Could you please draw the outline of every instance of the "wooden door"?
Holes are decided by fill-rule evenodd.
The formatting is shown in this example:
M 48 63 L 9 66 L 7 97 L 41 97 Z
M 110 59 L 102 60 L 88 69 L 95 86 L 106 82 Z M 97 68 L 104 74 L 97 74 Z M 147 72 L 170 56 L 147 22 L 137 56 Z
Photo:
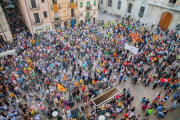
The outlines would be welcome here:
M 162 13 L 159 23 L 159 25 L 162 31 L 166 31 L 167 30 L 171 20 L 172 16 L 170 13 L 169 13 L 166 12 Z

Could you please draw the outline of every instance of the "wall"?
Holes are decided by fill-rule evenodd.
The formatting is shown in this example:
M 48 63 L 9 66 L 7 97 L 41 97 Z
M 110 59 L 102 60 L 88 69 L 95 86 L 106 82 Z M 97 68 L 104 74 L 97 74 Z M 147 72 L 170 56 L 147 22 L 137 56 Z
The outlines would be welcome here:
M 30 0 L 26 0 L 26 4 L 25 5 L 25 0 L 19 0 L 19 7 L 22 14 L 23 15 L 27 25 L 28 25 L 29 29 L 35 33 L 36 31 L 37 33 L 36 28 L 38 28 L 42 27 L 43 28 L 42 31 L 46 31 L 46 27 L 47 25 L 50 26 L 50 30 L 52 30 L 52 27 L 49 10 L 48 2 L 49 1 L 45 0 L 46 1 L 42 3 L 41 0 L 36 0 L 36 5 L 39 5 L 40 7 L 40 9 L 35 10 L 31 10 L 30 8 L 31 4 Z M 35 22 L 34 17 L 34 13 L 39 13 L 39 17 L 40 21 L 43 21 L 43 24 L 39 25 L 34 25 L 33 23 Z M 45 19 L 44 16 L 43 12 L 46 11 L 47 11 L 47 16 Z M 26 9 L 26 5 L 27 3 L 27 7 Z M 29 15 L 28 13 L 29 10 Z M 30 15 L 30 20 L 29 18 Z M 28 12 L 27 10 L 28 8 Z
M 1 5 L 0 7 L 0 13 L 1 11 L 0 22 L 1 26 L 0 31 L 0 36 L 1 34 L 6 42 L 6 40 L 12 42 L 13 40 L 13 38 L 10 30 L 9 25 L 7 22 L 5 15 L 2 10 Z M 5 34 L 5 36 L 3 35 Z M 4 34 L 3 33 L 4 31 Z
M 92 16 L 92 17 L 88 19 L 92 19 L 90 20 L 92 21 L 94 17 L 96 21 L 97 20 L 98 14 L 98 0 L 79 0 L 78 3 L 78 7 L 79 15 L 82 13 L 84 15 L 80 16 L 79 17 L 79 23 L 82 19 L 84 23 L 86 20 L 86 13 L 89 12 L 90 12 L 90 16 Z M 86 9 L 87 1 L 90 1 L 90 5 L 92 6 L 92 10 L 88 10 L 88 12 Z M 80 7 L 80 2 L 83 2 L 83 7 Z M 96 5 L 94 5 L 94 1 L 96 1 Z M 94 13 L 95 10 L 95 15 Z
M 168 12 L 172 14 L 172 18 L 170 23 L 169 25 L 169 29 L 174 29 L 177 24 L 180 23 L 180 11 L 179 6 L 176 5 L 176 9 L 175 7 L 170 9 L 168 7 L 170 6 L 163 6 L 158 4 L 160 3 L 152 3 L 153 0 L 136 0 L 135 2 L 128 0 L 121 0 L 121 9 L 119 10 L 117 9 L 118 1 L 119 0 L 113 0 L 112 7 L 108 7 L 108 3 L 106 2 L 109 0 L 103 0 L 103 4 L 99 3 L 100 5 L 100 9 L 109 11 L 108 12 L 108 13 L 112 13 L 119 14 L 123 17 L 124 17 L 126 13 L 126 15 L 131 15 L 131 18 L 135 19 L 136 21 L 139 20 L 140 19 L 140 22 L 143 23 L 147 23 L 150 27 L 153 23 L 155 26 L 156 27 L 158 25 L 161 15 L 164 12 Z M 141 19 L 139 17 L 139 14 L 141 6 L 145 7 L 145 9 L 143 17 Z M 131 3 L 133 4 L 132 7 L 131 13 L 127 13 L 128 4 Z M 166 0 L 155 0 L 160 2 L 164 2 L 168 3 L 170 1 Z M 178 3 L 179 1 L 177 0 L 177 3 L 175 4 L 180 4 Z

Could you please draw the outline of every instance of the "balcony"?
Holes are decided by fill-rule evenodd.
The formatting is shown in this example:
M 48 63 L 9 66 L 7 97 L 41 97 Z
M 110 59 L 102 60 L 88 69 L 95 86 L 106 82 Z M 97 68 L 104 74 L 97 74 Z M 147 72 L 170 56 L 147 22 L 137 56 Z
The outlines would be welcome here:
M 61 17 L 54 17 L 53 20 L 55 22 L 60 22 L 61 21 Z
M 40 9 L 40 8 L 39 4 L 31 4 L 33 5 L 28 5 L 30 6 L 30 10 L 36 10 Z
M 51 9 L 53 10 L 60 9 L 61 8 L 60 3 L 58 4 L 56 4 L 52 5 L 51 3 Z M 54 5 L 57 5 L 57 8 L 54 8 Z
M 77 1 L 75 2 L 68 2 L 68 7 L 72 8 L 72 9 L 76 7 L 77 5 Z
M 92 5 L 88 7 L 86 5 L 86 10 L 92 10 Z
M 89 19 L 93 17 L 91 16 L 85 16 L 85 19 Z
M 74 19 L 78 18 L 77 14 L 70 14 L 70 19 Z
M 39 25 L 43 24 L 43 18 L 42 20 L 38 20 L 33 22 L 33 25 Z
M 180 5 L 176 5 L 174 4 L 168 3 L 157 1 L 152 1 L 142 0 L 145 2 L 149 2 L 149 4 L 156 6 L 165 8 L 177 11 L 180 11 Z

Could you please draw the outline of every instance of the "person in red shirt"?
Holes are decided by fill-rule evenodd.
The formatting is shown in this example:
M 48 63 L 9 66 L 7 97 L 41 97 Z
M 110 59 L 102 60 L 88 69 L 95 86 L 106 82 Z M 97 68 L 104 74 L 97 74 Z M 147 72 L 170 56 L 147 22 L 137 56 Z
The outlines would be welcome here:
M 142 106 L 142 112 L 145 112 L 146 108 L 147 110 L 148 105 L 144 104 Z
M 124 118 L 127 118 L 128 117 L 128 113 L 125 113 L 124 116 Z

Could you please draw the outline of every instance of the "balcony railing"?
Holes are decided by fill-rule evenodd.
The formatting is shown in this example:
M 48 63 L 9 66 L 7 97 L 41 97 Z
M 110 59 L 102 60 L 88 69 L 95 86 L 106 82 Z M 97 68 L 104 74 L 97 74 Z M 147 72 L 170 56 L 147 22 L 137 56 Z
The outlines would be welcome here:
M 86 19 L 88 19 L 92 17 L 93 16 L 85 16 Z
M 92 10 L 92 6 L 87 7 L 86 5 L 86 10 Z
M 161 7 L 167 8 L 170 9 L 177 11 L 180 11 L 180 5 L 177 5 L 169 3 L 162 2 L 158 1 L 153 1 L 143 0 L 141 1 L 148 2 L 150 3 L 148 4 L 155 5 Z
M 70 14 L 70 18 L 72 19 L 76 19 L 78 17 L 77 14 Z
M 61 17 L 55 17 L 53 18 L 54 22 L 58 22 L 61 21 Z
M 62 8 L 61 7 L 60 4 L 61 3 L 57 4 L 58 9 Z M 51 9 L 54 10 L 54 7 L 52 3 L 51 5 Z
M 34 21 L 33 24 L 35 25 L 39 25 L 43 24 L 43 18 L 42 20 Z
M 68 2 L 68 7 L 72 8 L 74 6 L 71 6 L 71 3 L 74 3 L 75 8 L 77 5 L 77 1 L 75 2 Z
M 28 5 L 30 6 L 30 10 L 35 10 L 40 9 L 40 5 L 38 4 L 30 4 L 32 5 Z

